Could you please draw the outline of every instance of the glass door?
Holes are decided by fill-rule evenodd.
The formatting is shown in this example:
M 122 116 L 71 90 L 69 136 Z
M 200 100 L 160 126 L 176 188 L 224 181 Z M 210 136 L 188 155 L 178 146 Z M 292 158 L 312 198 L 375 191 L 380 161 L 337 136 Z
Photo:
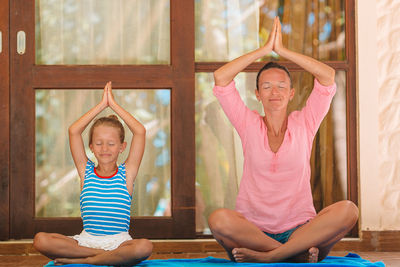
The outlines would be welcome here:
M 47 0 L 19 1 L 11 3 L 11 49 L 16 52 L 11 53 L 11 127 L 11 160 L 10 171 L 11 182 L 10 214 L 10 238 L 31 238 L 38 231 L 57 232 L 69 235 L 79 233 L 82 228 L 79 207 L 79 181 L 69 150 L 67 129 L 70 124 L 97 103 L 101 99 L 102 89 L 107 81 L 112 81 L 116 100 L 144 124 L 147 130 L 145 154 L 135 183 L 132 209 L 131 230 L 135 237 L 162 238 L 186 238 L 195 236 L 194 179 L 194 108 L 191 104 L 194 100 L 193 90 L 186 90 L 194 87 L 193 42 L 193 25 L 181 22 L 178 14 L 194 12 L 194 5 L 188 1 L 153 0 L 149 1 Z M 179 49 L 182 42 L 192 50 Z M 111 113 L 111 109 L 107 109 L 99 116 Z M 127 143 L 132 137 L 127 134 Z M 93 157 L 88 149 L 89 158 Z M 85 131 L 84 140 L 88 139 Z M 123 154 L 121 160 L 127 156 Z

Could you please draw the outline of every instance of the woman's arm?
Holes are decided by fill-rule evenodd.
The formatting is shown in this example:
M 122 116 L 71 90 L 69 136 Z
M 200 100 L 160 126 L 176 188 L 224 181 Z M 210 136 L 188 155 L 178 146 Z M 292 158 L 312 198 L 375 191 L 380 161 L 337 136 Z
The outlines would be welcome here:
M 224 65 L 215 71 L 214 74 L 215 85 L 220 86 L 225 86 L 229 84 L 233 80 L 235 76 L 249 65 L 258 59 L 270 53 L 273 49 L 278 22 L 279 22 L 277 18 L 275 18 L 272 29 L 271 33 L 267 42 L 264 46 L 237 58 L 230 62 Z
M 114 110 L 122 119 L 127 125 L 133 135 L 131 144 L 128 156 L 125 162 L 126 166 L 126 175 L 127 179 L 128 189 L 129 190 L 133 187 L 133 183 L 135 179 L 144 153 L 145 143 L 145 138 L 146 130 L 144 126 L 138 121 L 128 112 L 121 107 L 114 99 L 112 92 L 111 82 L 109 82 L 106 87 L 107 87 L 108 105 L 109 103 L 110 108 Z
M 83 184 L 84 175 L 85 171 L 85 167 L 88 159 L 85 152 L 84 143 L 82 137 L 82 133 L 90 122 L 103 110 L 108 106 L 107 95 L 106 87 L 104 89 L 103 96 L 101 102 L 94 107 L 86 113 L 71 125 L 68 130 L 69 136 L 69 140 L 71 153 L 76 167 L 79 175 L 81 179 L 81 187 Z
M 312 74 L 319 82 L 321 84 L 325 86 L 331 86 L 335 81 L 335 70 L 329 66 L 317 60 L 312 58 L 295 52 L 288 49 L 283 46 L 282 41 L 281 24 L 278 18 L 276 32 L 273 49 L 276 53 L 285 58 L 295 63 L 304 69 Z

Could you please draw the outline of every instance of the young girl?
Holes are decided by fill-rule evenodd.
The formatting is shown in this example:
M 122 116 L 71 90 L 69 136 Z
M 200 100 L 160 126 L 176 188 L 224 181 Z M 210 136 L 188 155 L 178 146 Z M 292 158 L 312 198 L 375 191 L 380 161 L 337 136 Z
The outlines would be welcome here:
M 236 210 L 220 209 L 213 212 L 209 218 L 210 228 L 215 238 L 226 250 L 231 259 L 240 262 L 276 262 L 290 260 L 305 262 L 316 262 L 325 258 L 335 243 L 339 241 L 355 224 L 358 218 L 358 209 L 353 202 L 345 200 L 332 204 L 316 214 L 313 204 L 310 183 L 310 158 L 313 140 L 321 122 L 327 113 L 336 90 L 334 69 L 314 59 L 287 49 L 282 45 L 281 24 L 276 17 L 268 42 L 263 47 L 242 56 L 224 65 L 214 73 L 215 82 L 214 93 L 241 138 L 244 156 L 243 174 L 236 202 Z M 260 116 L 257 112 L 253 112 L 245 106 L 235 87 L 234 77 L 254 61 L 270 53 L 272 51 L 293 62 L 315 76 L 314 88 L 303 109 L 287 115 L 287 108 L 295 93 L 288 70 L 277 63 L 268 63 L 258 72 L 255 93 L 257 98 L 263 106 L 265 116 Z
M 70 126 L 69 131 L 69 136 L 71 153 L 80 178 L 81 191 L 80 200 L 81 214 L 84 228 L 81 234 L 70 237 L 55 233 L 37 233 L 34 239 L 34 247 L 44 255 L 54 260 L 55 264 L 83 263 L 99 265 L 133 265 L 149 257 L 152 251 L 152 243 L 146 239 L 132 239 L 128 232 L 130 220 L 130 209 L 134 183 L 144 151 L 145 143 L 145 127 L 115 102 L 112 92 L 111 82 L 107 82 L 101 102 L 94 107 Z M 127 145 L 124 141 L 124 128 L 115 115 L 96 119 L 92 126 L 89 135 L 89 146 L 98 162 L 97 166 L 86 156 L 82 133 L 90 122 L 103 110 L 109 107 L 119 115 L 128 126 L 133 134 L 132 142 L 126 162 L 117 166 L 118 155 L 124 151 Z

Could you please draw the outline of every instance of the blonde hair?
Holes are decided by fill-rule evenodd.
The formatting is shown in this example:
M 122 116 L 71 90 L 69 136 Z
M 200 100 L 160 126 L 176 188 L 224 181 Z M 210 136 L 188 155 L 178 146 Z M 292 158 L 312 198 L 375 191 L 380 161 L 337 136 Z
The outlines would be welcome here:
M 110 115 L 106 117 L 101 117 L 95 120 L 90 129 L 89 134 L 89 145 L 93 144 L 92 143 L 92 138 L 94 130 L 97 126 L 104 125 L 113 127 L 118 129 L 119 131 L 119 138 L 121 143 L 123 143 L 125 138 L 125 131 L 123 126 L 121 122 L 119 121 L 117 116 L 115 115 Z

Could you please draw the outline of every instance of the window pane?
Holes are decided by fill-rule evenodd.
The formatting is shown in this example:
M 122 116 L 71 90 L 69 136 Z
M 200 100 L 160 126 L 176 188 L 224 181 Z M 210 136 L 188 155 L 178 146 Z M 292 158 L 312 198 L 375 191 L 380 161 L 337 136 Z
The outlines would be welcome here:
M 43 64 L 47 65 L 56 64 L 170 64 L 170 9 L 169 0 L 120 0 L 116 1 L 102 0 L 36 0 L 36 64 Z
M 240 56 L 265 44 L 270 33 L 274 17 L 278 15 L 281 20 L 284 45 L 290 49 L 322 60 L 345 60 L 345 13 L 344 0 L 330 1 L 326 0 L 318 1 L 301 0 L 297 1 L 289 0 L 280 1 L 218 0 L 198 0 L 196 4 L 195 22 L 196 49 L 195 53 L 196 61 L 228 61 Z M 271 56 L 267 56 L 262 60 L 270 60 Z M 279 57 L 275 53 L 273 57 Z
M 243 159 L 241 142 L 239 136 L 230 123 L 212 92 L 214 82 L 212 73 L 197 73 L 196 78 L 196 178 L 197 194 L 196 198 L 198 211 L 196 221 L 197 232 L 210 233 L 206 222 L 210 213 L 218 208 L 224 208 L 234 209 L 239 186 L 243 170 Z M 330 111 L 322 123 L 314 141 L 314 146 L 311 159 L 312 172 L 311 179 L 315 207 L 318 211 L 333 202 L 347 198 L 347 170 L 346 131 L 346 72 L 338 71 L 336 76 L 337 92 L 332 102 Z M 301 109 L 304 105 L 312 89 L 313 77 L 305 72 L 292 72 L 293 85 L 296 90 L 295 96 L 289 107 L 289 111 Z M 262 107 L 256 98 L 254 93 L 256 73 L 240 73 L 235 80 L 239 92 L 246 105 L 251 109 L 263 114 Z
M 73 163 L 69 148 L 68 133 L 69 126 L 92 107 L 98 103 L 102 96 L 102 90 L 36 90 L 36 166 L 35 170 L 36 176 L 36 217 L 80 217 L 79 204 L 79 177 Z M 142 162 L 135 183 L 132 205 L 132 216 L 170 216 L 170 209 L 169 204 L 171 200 L 170 180 L 171 172 L 170 156 L 171 152 L 170 139 L 170 91 L 166 89 L 156 90 L 113 90 L 116 101 L 129 112 L 135 116 L 147 128 L 146 139 L 146 147 Z M 90 124 L 84 132 L 83 137 L 88 157 L 95 161 L 94 157 L 88 147 L 88 135 Z M 123 122 L 125 128 L 126 140 L 129 146 L 132 136 L 130 131 Z M 121 155 L 118 164 L 125 160 L 130 146 Z M 105 116 L 113 113 L 111 109 L 107 108 L 98 116 Z

